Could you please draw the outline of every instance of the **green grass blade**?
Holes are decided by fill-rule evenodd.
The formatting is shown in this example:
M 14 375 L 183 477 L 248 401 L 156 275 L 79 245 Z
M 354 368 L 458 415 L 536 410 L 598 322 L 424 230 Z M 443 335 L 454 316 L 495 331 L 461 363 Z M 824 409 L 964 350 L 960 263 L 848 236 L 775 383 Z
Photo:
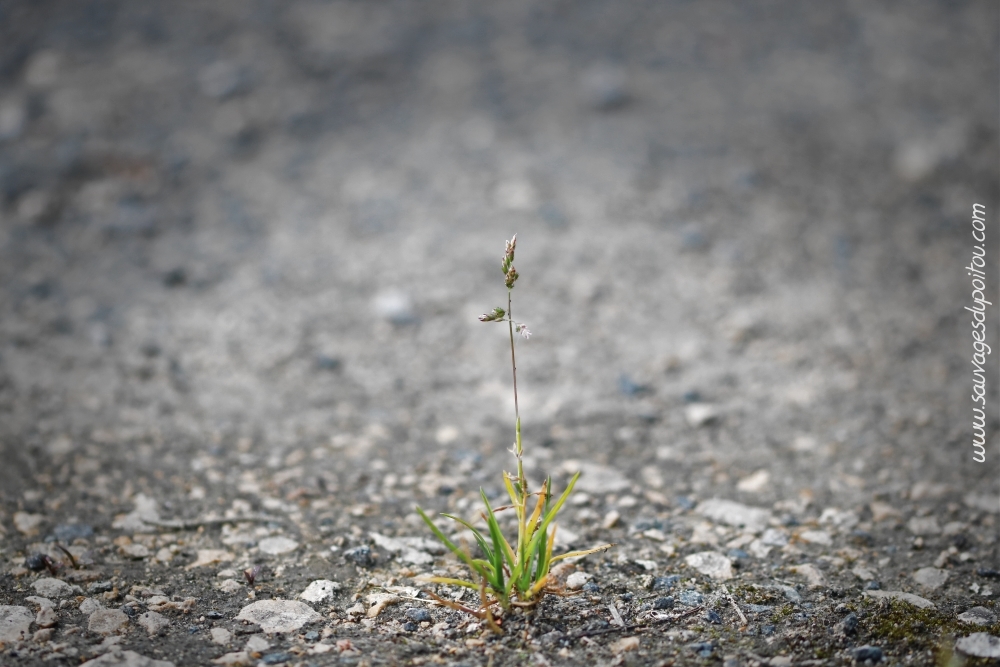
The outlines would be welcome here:
M 470 530 L 473 534 L 477 542 L 489 561 L 494 561 L 493 552 L 485 540 L 484 536 L 469 522 L 457 516 L 445 513 L 440 515 L 459 523 Z
M 546 514 L 541 525 L 529 545 L 528 552 L 536 552 L 539 546 L 540 539 L 556 516 L 571 493 L 581 473 L 577 472 L 573 477 L 566 489 L 552 508 Z
M 498 592 L 506 590 L 503 573 L 503 560 L 505 555 L 513 566 L 513 554 L 508 543 L 503 536 L 496 518 L 485 492 L 481 489 L 481 496 L 487 512 L 486 519 L 490 536 L 494 546 L 493 553 L 493 562 L 495 574 L 494 578 L 490 583 Z
M 476 565 L 468 554 L 448 539 L 443 533 L 431 520 L 421 508 L 417 507 L 417 511 L 431 530 L 440 541 L 472 570 L 484 578 L 487 578 L 487 574 L 480 566 Z

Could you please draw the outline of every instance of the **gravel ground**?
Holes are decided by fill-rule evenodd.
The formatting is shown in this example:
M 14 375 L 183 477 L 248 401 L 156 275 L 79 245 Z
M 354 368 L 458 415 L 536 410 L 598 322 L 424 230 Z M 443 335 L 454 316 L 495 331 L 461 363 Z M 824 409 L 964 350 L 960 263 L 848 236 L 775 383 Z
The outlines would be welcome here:
M 983 665 L 1000 663 L 1000 426 L 994 357 L 988 358 L 985 464 L 973 461 L 970 318 L 973 203 L 987 207 L 987 296 L 996 295 L 1000 8 L 996 2 L 823 3 L 555 2 L 104 2 L 0 1 L 0 661 L 5 665 L 456 665 Z M 579 489 L 561 517 L 559 550 L 615 541 L 616 548 L 559 569 L 567 597 L 548 596 L 532 615 L 509 614 L 502 638 L 426 598 L 418 574 L 458 572 L 457 562 L 432 543 L 413 506 L 474 516 L 480 487 L 500 502 L 514 419 L 506 329 L 475 320 L 505 297 L 497 267 L 505 239 L 518 234 L 516 314 L 535 334 L 517 347 L 527 475 L 535 484 L 551 474 L 558 490 L 580 469 Z M 990 305 L 985 341 L 998 345 L 995 305 Z

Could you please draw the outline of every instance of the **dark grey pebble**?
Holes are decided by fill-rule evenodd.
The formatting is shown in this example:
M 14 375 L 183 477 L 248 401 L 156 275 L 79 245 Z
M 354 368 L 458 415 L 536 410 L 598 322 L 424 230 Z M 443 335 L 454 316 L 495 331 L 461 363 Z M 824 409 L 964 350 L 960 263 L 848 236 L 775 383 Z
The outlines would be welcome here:
M 653 604 L 653 609 L 660 610 L 667 610 L 673 608 L 675 602 L 673 596 L 664 596 L 666 597 L 661 597 L 655 600 Z
M 722 624 L 722 617 L 714 610 L 708 610 L 704 615 L 704 619 L 708 622 L 712 624 Z
M 416 623 L 425 622 L 431 622 L 432 618 L 431 614 L 426 609 L 415 607 L 406 610 L 405 614 L 408 619 Z
M 844 634 L 850 635 L 856 631 L 859 623 L 857 615 L 852 612 L 847 615 L 840 623 L 840 628 Z
M 44 554 L 39 553 L 35 553 L 25 557 L 24 566 L 31 571 L 40 571 L 46 569 L 48 557 Z
M 775 631 L 775 625 L 769 624 L 762 626 L 761 630 L 761 634 L 768 636 L 773 635 Z
M 989 578 L 995 578 L 1000 579 L 1000 571 L 990 568 L 978 568 L 975 573 L 979 576 Z
M 419 629 L 418 625 L 412 622 L 408 622 L 404 623 L 402 627 L 403 631 L 410 633 L 415 632 Z
M 865 590 L 880 590 L 881 588 L 880 582 L 876 580 L 871 580 L 865 584 Z
M 304 639 L 309 642 L 314 642 L 318 640 L 320 636 L 317 631 L 313 630 L 308 632 L 304 635 Z
M 582 590 L 588 593 L 596 593 L 600 592 L 600 586 L 592 581 L 583 585 Z
M 367 546 L 360 546 L 344 552 L 344 557 L 351 562 L 360 567 L 366 568 L 370 568 L 375 564 L 375 560 L 372 554 L 371 548 Z
M 853 656 L 856 662 L 864 664 L 865 663 L 876 664 L 882 661 L 884 657 L 882 649 L 878 647 L 866 645 L 853 649 Z
M 271 665 L 282 664 L 292 660 L 293 656 L 289 653 L 285 652 L 279 652 L 266 655 L 263 657 L 262 662 L 267 665 Z
M 680 580 L 680 575 L 668 575 L 670 576 L 658 577 L 654 579 L 652 588 L 654 591 L 669 590 L 673 588 Z
M 214 610 L 205 613 L 206 618 L 212 620 L 218 620 L 223 618 L 225 616 L 221 612 Z
M 684 590 L 678 596 L 678 600 L 679 602 L 688 606 L 696 606 L 702 604 L 704 599 L 703 595 L 693 590 Z
M 101 581 L 99 582 L 95 582 L 89 585 L 87 590 L 89 594 L 95 594 L 107 592 L 110 592 L 114 587 L 111 581 Z

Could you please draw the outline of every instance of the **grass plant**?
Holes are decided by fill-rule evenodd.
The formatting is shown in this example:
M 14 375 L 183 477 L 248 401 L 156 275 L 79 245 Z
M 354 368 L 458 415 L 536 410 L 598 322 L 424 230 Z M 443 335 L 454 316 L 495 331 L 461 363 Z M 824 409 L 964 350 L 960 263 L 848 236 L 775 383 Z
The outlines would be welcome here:
M 478 318 L 483 322 L 507 322 L 509 331 L 515 414 L 515 437 L 512 452 L 516 460 L 517 474 L 503 473 L 503 482 L 511 501 L 509 505 L 493 508 L 484 491 L 479 489 L 485 510 L 480 515 L 486 525 L 485 533 L 474 526 L 472 522 L 451 514 L 441 514 L 472 532 L 483 558 L 473 557 L 466 545 L 458 545 L 448 538 L 423 510 L 417 506 L 417 511 L 434 534 L 469 570 L 470 578 L 427 577 L 427 582 L 464 587 L 478 592 L 481 606 L 477 609 L 428 593 L 442 604 L 470 614 L 485 622 L 494 632 L 501 633 L 499 617 L 513 608 L 531 609 L 536 605 L 546 593 L 563 593 L 551 576 L 551 568 L 557 561 L 585 556 L 615 546 L 611 544 L 552 556 L 557 527 L 554 520 L 572 492 L 580 473 L 576 473 L 560 496 L 553 502 L 551 477 L 547 478 L 538 491 L 530 492 L 523 468 L 523 449 L 518 401 L 515 347 L 515 332 L 527 339 L 532 335 L 525 325 L 514 320 L 512 314 L 512 292 L 519 275 L 513 264 L 516 242 L 516 234 L 506 245 L 501 265 L 508 298 L 507 308 L 498 307 Z M 517 538 L 513 545 L 504 535 L 496 518 L 497 512 L 514 510 L 517 520 Z

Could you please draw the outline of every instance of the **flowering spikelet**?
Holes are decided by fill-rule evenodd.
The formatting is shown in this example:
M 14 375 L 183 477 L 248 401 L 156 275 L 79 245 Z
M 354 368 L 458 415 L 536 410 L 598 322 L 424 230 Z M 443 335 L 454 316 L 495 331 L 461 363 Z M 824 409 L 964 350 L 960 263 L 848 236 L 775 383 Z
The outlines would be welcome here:
M 505 310 L 497 306 L 492 312 L 484 314 L 478 317 L 479 321 L 485 322 L 502 321 L 506 314 Z
M 502 271 L 505 276 L 508 272 L 514 259 L 514 254 L 516 243 L 516 233 L 510 241 L 505 241 L 505 253 L 502 260 Z

